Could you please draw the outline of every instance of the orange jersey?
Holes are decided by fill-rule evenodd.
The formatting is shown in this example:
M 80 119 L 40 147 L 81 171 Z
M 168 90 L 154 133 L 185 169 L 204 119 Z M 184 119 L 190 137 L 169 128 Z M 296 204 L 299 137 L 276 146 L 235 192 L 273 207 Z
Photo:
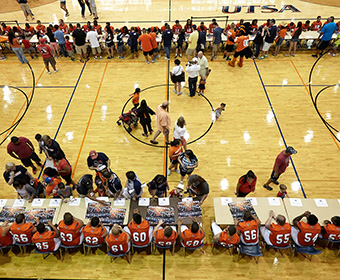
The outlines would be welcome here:
M 6 28 L 2 27 L 3 32 L 6 34 L 7 34 L 11 31 L 11 27 L 10 26 L 6 26 Z
M 158 47 L 158 45 L 156 39 L 156 35 L 157 37 L 156 33 L 152 32 L 149 33 L 149 34 L 152 38 L 151 45 L 152 43 L 152 48 L 154 49 Z
M 144 220 L 140 223 L 142 224 L 137 224 L 133 221 L 131 221 L 128 225 L 128 227 L 131 233 L 132 241 L 136 246 L 144 246 L 150 243 L 149 231 L 150 225 L 146 220 Z
M 4 228 L 0 227 L 0 247 L 6 247 L 4 246 L 12 245 L 13 243 L 13 237 L 10 231 L 8 231 L 8 233 L 3 237 L 2 238 L 2 233 L 3 229 Z
M 29 28 L 25 28 L 25 32 L 29 33 L 29 34 L 33 35 L 35 31 L 34 28 L 35 27 L 30 26 Z
M 32 238 L 32 241 L 40 252 L 47 252 L 54 251 L 55 249 L 55 243 L 54 238 L 56 237 L 56 233 L 53 231 L 49 231 L 42 233 L 42 234 L 38 232 L 35 233 Z
M 74 29 L 75 31 L 77 27 L 75 26 L 77 25 L 72 25 L 72 28 L 70 25 L 68 26 L 69 30 L 70 33 L 74 31 Z
M 160 229 L 154 232 L 155 239 L 155 243 L 160 246 L 170 246 L 174 245 L 175 241 L 177 238 L 177 233 L 173 230 L 172 234 L 169 238 L 165 237 L 164 233 L 164 229 Z
M 192 25 L 187 25 L 187 23 L 184 27 L 186 33 L 189 34 L 193 32 Z
M 207 31 L 207 28 L 204 24 L 202 28 L 201 24 L 200 27 L 199 25 L 197 29 L 199 32 L 206 31 Z
M 315 20 L 312 24 L 312 31 L 317 31 L 321 28 L 322 24 L 321 20 L 320 22 L 316 21 Z
M 287 34 L 287 30 L 288 29 L 285 28 L 281 29 L 278 33 L 278 37 L 281 38 L 285 38 L 286 32 Z
M 159 27 L 155 26 L 151 26 L 150 28 L 151 32 L 154 32 L 154 28 L 156 28 L 156 32 L 160 31 L 159 30 Z
M 180 143 L 177 147 L 175 146 L 170 146 L 169 151 L 169 157 L 172 158 L 176 157 L 177 158 L 182 151 L 182 147 L 183 145 L 181 141 Z
M 301 221 L 297 223 L 297 226 L 300 230 L 298 234 L 298 241 L 300 245 L 305 246 L 312 246 L 315 242 L 317 240 L 318 236 L 321 231 L 321 228 L 319 224 L 317 223 L 316 225 L 312 226 L 307 223 Z
M 64 34 L 66 34 L 68 30 L 68 26 L 64 23 L 62 26 L 60 23 L 59 28 Z
M 53 195 L 52 192 L 57 185 L 61 182 L 61 179 L 55 178 L 53 178 L 53 184 L 50 185 L 50 184 L 47 185 L 45 191 L 46 189 L 46 196 L 49 197 L 47 196 L 51 196 Z
M 326 234 L 323 234 L 323 238 L 333 240 L 340 240 L 340 227 L 333 224 L 326 224 L 324 227 L 325 231 L 326 229 Z
M 236 51 L 236 52 L 240 52 L 249 46 L 249 36 L 245 36 L 241 35 L 243 36 L 238 37 L 235 42 L 236 43 L 238 44 Z
M 161 30 L 163 33 L 166 29 L 165 25 L 164 24 L 161 28 Z
M 204 233 L 200 228 L 196 233 L 192 233 L 190 229 L 187 229 L 182 232 L 181 233 L 182 240 L 184 248 L 185 247 L 198 247 L 203 244 Z
M 90 31 L 90 29 L 87 25 L 83 25 L 83 29 L 85 33 L 86 31 L 86 33 Z
M 236 32 L 234 30 L 230 29 L 227 32 L 227 45 L 234 45 L 236 36 Z M 231 40 L 229 39 L 233 39 L 233 41 Z
M 174 24 L 176 25 L 173 25 L 172 29 L 174 34 L 179 34 L 181 31 L 182 30 L 182 26 L 180 24 L 178 25 Z
M 143 34 L 141 35 L 140 35 L 138 40 L 142 43 L 142 48 L 144 52 L 148 52 L 152 50 L 153 49 L 152 46 L 152 42 L 151 44 L 152 39 L 151 35 L 147 34 Z
M 287 246 L 289 243 L 291 232 L 291 226 L 287 223 L 286 222 L 283 226 L 276 224 L 273 223 L 269 225 L 269 229 L 271 233 L 269 237 L 270 241 L 274 246 L 281 247 Z
M 81 226 L 77 221 L 75 221 L 70 225 L 65 225 L 64 220 L 62 220 L 61 222 L 60 220 L 58 227 L 60 232 L 60 236 L 63 244 L 66 246 L 75 246 L 80 244 L 80 240 L 81 232 L 79 231 Z
M 135 105 L 139 103 L 139 101 L 140 93 L 134 93 L 133 97 L 132 98 L 132 103 Z
M 32 241 L 32 237 L 33 233 L 32 232 L 35 228 L 33 224 L 31 223 L 27 223 L 19 224 L 19 225 L 15 222 L 14 222 L 11 227 L 11 229 L 10 229 L 17 244 L 22 244 L 31 243 Z
M 241 233 L 241 238 L 242 242 L 246 244 L 250 244 L 257 243 L 258 241 L 259 234 L 258 225 L 259 224 L 257 220 L 252 220 L 250 221 L 245 221 L 238 223 L 237 228 Z
M 109 234 L 106 238 L 106 242 L 109 248 L 110 252 L 116 255 L 120 254 L 124 254 L 128 252 L 129 251 L 128 234 L 125 232 L 123 232 L 118 235 L 119 236 L 114 236 L 113 234 Z
M 93 229 L 91 225 L 86 225 L 83 230 L 84 239 L 87 245 L 96 245 L 101 244 L 105 242 L 104 237 L 102 237 L 105 232 L 105 229 L 102 227 L 101 226 L 94 228 Z
M 94 26 L 94 28 L 97 32 L 99 34 L 103 33 L 101 31 L 101 25 L 96 25 L 98 26 Z
M 45 34 L 46 32 L 45 26 L 43 25 L 39 26 L 38 24 L 36 27 L 37 32 L 41 34 Z
M 239 243 L 240 239 L 240 238 L 236 232 L 232 237 L 229 237 L 227 232 L 226 231 L 222 231 L 219 236 L 219 243 L 224 246 L 233 245 L 237 245 Z

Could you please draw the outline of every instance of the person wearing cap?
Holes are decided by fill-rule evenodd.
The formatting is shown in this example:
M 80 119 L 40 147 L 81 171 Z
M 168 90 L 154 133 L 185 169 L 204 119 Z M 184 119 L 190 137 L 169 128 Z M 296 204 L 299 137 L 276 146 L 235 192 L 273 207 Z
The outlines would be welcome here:
M 44 181 L 45 183 L 45 187 L 46 197 L 58 197 L 57 193 L 52 191 L 58 186 L 58 185 L 61 181 L 61 179 L 60 178 L 50 177 L 46 177 Z
M 43 59 L 47 73 L 50 74 L 51 74 L 49 67 L 49 65 L 50 63 L 53 69 L 54 69 L 54 73 L 58 72 L 58 70 L 56 67 L 56 62 L 53 56 L 52 50 L 51 50 L 50 46 L 46 44 L 46 39 L 44 38 L 40 38 L 39 41 L 40 44 L 37 47 L 37 49 L 41 55 Z
M 159 144 L 156 140 L 157 137 L 162 133 L 164 134 L 167 144 L 169 141 L 169 130 L 171 125 L 171 121 L 170 116 L 167 109 L 169 104 L 169 102 L 165 100 L 162 104 L 157 107 L 156 115 L 157 119 L 157 125 L 158 129 L 153 138 L 153 139 L 149 141 L 153 144 Z
M 11 186 L 13 183 L 13 182 L 18 180 L 22 181 L 26 184 L 29 184 L 31 180 L 32 181 L 36 180 L 35 179 L 27 170 L 26 168 L 25 168 L 21 165 L 15 165 L 14 163 L 10 162 L 8 163 L 6 163 L 5 169 L 5 173 L 4 171 L 3 176 L 7 184 Z
M 268 185 L 271 183 L 275 183 L 273 184 L 279 185 L 279 182 L 277 181 L 280 176 L 280 175 L 284 173 L 289 164 L 289 160 L 292 154 L 296 154 L 297 152 L 293 147 L 289 146 L 287 148 L 278 155 L 275 161 L 272 173 L 269 180 L 262 186 L 270 191 L 274 189 Z
M 222 28 L 218 26 L 216 22 L 213 22 L 213 28 L 214 28 L 212 41 L 213 43 L 211 59 L 212 62 L 214 58 L 215 60 L 216 58 L 219 46 L 222 41 L 221 36 L 223 32 L 223 30 Z
M 196 57 L 194 57 L 191 62 L 188 63 L 186 68 L 185 70 L 188 74 L 189 79 L 188 77 L 189 89 L 190 93 L 188 95 L 191 97 L 195 96 L 196 91 L 197 87 L 197 82 L 199 73 L 201 68 L 200 65 L 197 64 L 198 60 Z
M 195 54 L 195 51 L 197 47 L 197 43 L 199 35 L 198 30 L 197 32 L 197 27 L 196 25 L 192 25 L 193 32 L 190 35 L 188 39 L 188 47 L 186 51 L 187 56 L 188 60 L 189 62 L 192 55 L 194 58 Z
M 190 175 L 188 179 L 187 192 L 192 196 L 194 196 L 195 200 L 198 200 L 202 206 L 203 203 L 206 199 L 209 193 L 209 185 L 206 181 L 205 179 L 198 175 L 194 174 L 195 175 Z
M 98 40 L 99 38 L 98 34 L 95 30 L 93 26 L 91 26 L 89 31 L 86 36 L 86 42 L 87 40 L 90 44 L 92 50 L 93 56 L 94 54 L 94 59 L 98 59 L 97 57 L 97 53 L 100 57 L 102 60 L 101 51 L 100 45 Z

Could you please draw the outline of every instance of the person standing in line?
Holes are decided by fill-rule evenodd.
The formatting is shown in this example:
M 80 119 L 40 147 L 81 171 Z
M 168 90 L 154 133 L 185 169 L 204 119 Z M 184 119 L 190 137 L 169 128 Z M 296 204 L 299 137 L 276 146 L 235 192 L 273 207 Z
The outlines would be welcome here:
M 157 35 L 156 33 L 158 32 L 156 27 L 150 27 L 152 28 L 148 28 L 148 33 L 152 38 L 152 42 L 151 40 L 153 51 L 153 52 L 155 59 L 158 58 L 160 58 L 158 45 L 157 40 Z
M 260 58 L 258 59 L 263 59 L 268 57 L 268 52 L 275 39 L 277 35 L 277 27 L 275 24 L 275 19 L 271 19 L 269 22 L 270 25 L 269 26 L 265 26 L 264 29 L 265 36 L 264 43 L 262 49 L 262 54 Z
M 171 30 L 169 25 L 167 25 L 165 30 L 162 35 L 162 41 L 164 45 L 164 50 L 166 55 L 165 59 L 170 60 L 170 56 L 171 46 L 173 38 L 173 34 L 172 30 Z
M 13 32 L 9 32 L 8 36 L 8 40 L 13 51 L 15 53 L 19 60 L 22 64 L 27 63 L 28 63 L 28 61 L 25 56 L 22 48 L 21 45 L 18 40 L 15 36 Z
M 147 63 L 149 64 L 148 55 L 152 58 L 152 63 L 156 62 L 156 59 L 155 61 L 153 51 L 152 44 L 152 39 L 151 35 L 147 34 L 145 28 L 143 28 L 142 31 L 142 35 L 139 36 L 138 41 L 142 43 L 142 48 L 144 56 L 145 56 L 146 62 Z
M 277 181 L 281 174 L 283 174 L 288 166 L 289 166 L 289 160 L 292 154 L 296 154 L 297 152 L 293 147 L 289 146 L 277 156 L 270 179 L 263 185 L 263 187 L 270 191 L 274 189 L 268 185 L 273 182 L 275 185 L 279 185 L 279 182 Z
M 257 59 L 259 57 L 261 49 L 261 47 L 263 44 L 263 42 L 265 34 L 265 28 L 263 26 L 259 26 L 254 35 L 255 35 L 255 37 L 253 41 L 253 43 L 255 46 L 255 53 L 254 58 Z
M 119 55 L 118 58 L 121 59 L 125 59 L 125 45 L 123 41 L 124 34 L 121 30 L 117 29 L 115 31 L 117 35 L 116 40 L 117 40 L 116 47 L 117 50 Z
M 190 35 L 188 41 L 188 46 L 186 52 L 188 60 L 189 62 L 190 60 L 190 56 L 195 57 L 195 51 L 197 47 L 197 43 L 199 35 L 196 25 L 192 25 L 193 32 Z
M 173 168 L 176 173 L 180 174 L 180 172 L 177 167 L 178 167 L 178 157 L 183 151 L 182 146 L 182 142 L 178 139 L 176 139 L 170 142 L 169 155 L 171 165 L 170 165 L 168 170 L 167 171 L 167 175 L 170 176 Z
M 324 25 L 321 30 L 318 40 L 320 40 L 317 46 L 316 53 L 315 55 L 312 55 L 312 57 L 317 58 L 321 51 L 321 55 L 324 49 L 325 50 L 329 45 L 331 41 L 333 33 L 334 33 L 337 28 L 337 26 L 334 22 L 334 17 L 332 16 L 327 19 L 327 24 Z M 321 37 L 321 41 L 320 39 Z
M 218 26 L 216 22 L 214 22 L 213 25 L 214 29 L 212 41 L 213 43 L 212 51 L 211 60 L 212 61 L 217 58 L 217 54 L 219 46 L 222 41 L 221 36 L 223 32 L 223 30 L 222 28 Z
M 178 54 L 178 50 L 179 52 L 179 57 L 182 57 L 183 49 L 183 43 L 185 40 L 185 31 L 183 30 L 182 29 L 178 36 L 176 43 L 176 51 L 175 58 L 177 58 Z
M 187 142 L 185 138 L 186 129 L 185 127 L 186 123 L 184 117 L 180 116 L 176 122 L 175 121 L 175 125 L 173 133 L 173 138 L 175 139 L 179 139 L 181 142 L 183 146 L 184 150 L 187 150 Z
M 54 25 L 55 30 L 56 30 L 54 34 L 55 39 L 57 39 L 59 44 L 60 52 L 65 56 L 63 57 L 68 57 L 68 56 L 65 43 L 64 33 L 60 30 L 58 25 Z M 57 57 L 60 58 L 60 57 L 61 56 Z
M 105 45 L 108 56 L 107 59 L 113 59 L 114 57 L 114 51 L 115 45 L 113 41 L 114 37 L 114 35 L 111 29 L 109 28 L 107 29 L 105 29 L 104 32 Z
M 283 42 L 287 32 L 288 26 L 285 25 L 285 23 L 282 23 L 279 31 L 275 40 L 275 54 L 274 52 L 273 56 L 277 56 L 280 50 L 280 48 Z M 287 56 L 289 55 L 284 55 Z
M 153 138 L 153 139 L 149 141 L 153 144 L 159 144 L 156 140 L 157 137 L 162 133 L 164 134 L 166 141 L 167 145 L 169 142 L 169 130 L 171 125 L 171 121 L 170 116 L 167 109 L 168 109 L 169 103 L 168 101 L 164 101 L 162 104 L 157 107 L 156 115 L 157 119 L 157 125 L 158 129 Z
M 52 155 L 58 152 L 66 159 L 65 154 L 58 143 L 54 140 L 49 137 L 51 136 L 45 135 L 42 136 L 42 141 L 44 142 L 44 146 L 46 153 L 47 159 L 52 160 Z
M 53 56 L 51 48 L 46 44 L 46 39 L 44 38 L 40 38 L 39 40 L 40 44 L 37 46 L 37 50 L 38 50 L 42 57 L 48 74 L 51 74 L 49 67 L 49 65 L 50 63 L 53 69 L 54 69 L 54 73 L 58 73 L 58 69 L 56 67 L 56 62 Z
M 136 58 L 140 57 L 139 56 L 138 51 L 138 41 L 139 35 L 135 27 L 131 27 L 129 36 L 128 43 L 130 47 L 131 53 L 131 59 L 135 59 L 135 55 L 136 53 Z
M 197 86 L 197 82 L 200 69 L 200 66 L 197 64 L 198 60 L 196 57 L 194 57 L 191 62 L 188 63 L 186 68 L 185 70 L 188 74 L 189 79 L 188 77 L 189 89 L 190 93 L 188 94 L 190 97 L 194 97 L 196 92 Z
M 78 2 L 81 8 L 81 12 L 82 18 L 85 18 L 85 0 L 78 0 Z
M 59 48 L 58 44 L 54 36 L 54 34 L 51 27 L 47 27 L 47 31 L 46 34 L 49 39 L 50 45 L 50 47 L 53 53 L 53 57 L 60 57 Z
M 205 179 L 198 175 L 194 174 L 195 175 L 190 175 L 188 179 L 187 190 L 187 191 L 191 197 L 192 196 L 194 200 L 199 200 L 201 206 L 208 196 L 209 192 L 209 185 Z
M 28 1 L 26 0 L 17 0 L 25 16 L 27 22 L 28 20 L 28 16 L 32 17 L 31 18 L 31 20 L 34 20 L 34 16 L 28 4 Z
M 171 75 L 171 79 L 174 84 L 174 90 L 173 90 L 177 95 L 181 95 L 182 93 L 181 86 L 181 82 L 185 82 L 184 73 L 184 68 L 180 65 L 181 61 L 177 59 L 174 60 L 176 66 L 174 66 L 174 67 L 170 73 Z
M 303 22 L 299 21 L 296 28 L 294 30 L 291 35 L 292 38 L 291 38 L 288 52 L 289 53 L 284 55 L 288 57 L 290 55 L 294 57 L 295 57 L 296 50 L 297 44 L 299 41 L 299 36 L 301 35 L 302 31 L 302 23 Z M 291 50 L 293 47 L 293 53 L 292 55 Z
M 252 170 L 249 170 L 246 174 L 240 177 L 237 185 L 235 195 L 238 197 L 246 197 L 250 192 L 254 192 L 255 190 L 255 189 L 257 178 Z
M 72 177 L 72 168 L 68 161 L 64 158 L 62 156 L 60 153 L 55 153 L 57 154 L 53 154 L 52 157 L 54 163 L 54 167 L 58 169 L 57 170 L 59 174 L 66 182 L 66 184 L 70 186 L 72 184 L 74 190 L 76 186 L 76 183 L 72 180 L 71 175 Z
M 67 10 L 66 4 L 66 0 L 60 0 L 60 8 L 65 11 L 65 17 L 68 17 L 69 15 L 68 8 Z
M 74 53 L 73 48 L 73 43 L 70 42 L 70 38 L 67 34 L 67 36 L 65 36 L 65 43 L 68 54 L 68 56 L 72 59 L 70 60 L 75 61 Z
M 96 31 L 95 31 L 93 26 L 91 26 L 89 31 L 86 36 L 86 41 L 90 42 L 90 44 L 94 58 L 95 59 L 97 60 L 97 54 L 100 55 L 100 59 L 102 59 L 101 52 L 100 44 L 99 43 L 98 39 L 99 37 Z
M 188 175 L 190 175 L 194 170 L 194 169 L 198 167 L 198 160 L 194 153 L 193 154 L 192 150 L 185 150 L 187 151 L 183 152 L 178 156 L 178 160 L 180 164 L 180 171 L 181 177 L 180 184 L 182 184 L 185 176 Z
M 148 137 L 148 129 L 151 136 L 153 132 L 151 125 L 151 119 L 150 115 L 155 115 L 155 112 L 149 107 L 148 106 L 146 101 L 142 99 L 140 107 L 137 110 L 137 115 L 139 118 L 140 124 L 142 125 L 144 133 L 142 134 L 144 137 Z
M 226 31 L 227 40 L 224 53 L 223 59 L 226 59 L 226 61 L 230 61 L 231 60 L 229 57 L 233 51 L 234 49 L 234 42 L 236 38 L 235 25 L 233 22 L 230 26 L 231 27 L 227 30 Z
M 77 29 L 72 32 L 72 36 L 74 41 L 76 51 L 80 56 L 80 62 L 82 62 L 83 63 L 88 61 L 87 54 L 86 35 L 86 34 L 81 28 L 81 26 L 78 22 L 77 25 Z
M 98 20 L 98 16 L 97 9 L 96 5 L 95 0 L 89 0 L 91 9 L 91 13 L 93 14 L 94 18 L 94 20 Z

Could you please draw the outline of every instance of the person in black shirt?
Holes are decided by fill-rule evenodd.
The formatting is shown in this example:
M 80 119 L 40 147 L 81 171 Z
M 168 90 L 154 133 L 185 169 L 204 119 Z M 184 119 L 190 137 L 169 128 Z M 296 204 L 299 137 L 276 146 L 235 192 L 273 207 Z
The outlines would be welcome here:
M 154 179 L 147 184 L 148 188 L 149 188 L 149 192 L 153 199 L 155 196 L 160 197 L 166 197 L 167 195 L 167 190 L 169 190 L 169 187 L 166 179 L 165 176 L 159 174 L 157 175 L 156 175 Z
M 131 55 L 131 59 L 133 59 L 135 58 L 134 55 L 136 52 L 136 58 L 140 57 L 139 56 L 138 51 L 138 41 L 139 35 L 135 27 L 131 27 L 131 30 L 129 35 L 128 44 L 130 46 L 132 57 Z
M 88 61 L 87 56 L 86 34 L 81 28 L 81 26 L 78 22 L 76 30 L 73 31 L 72 35 L 75 45 L 76 52 L 80 55 L 80 60 L 81 62 Z
M 177 58 L 178 52 L 179 51 L 180 51 L 179 56 L 180 57 L 182 57 L 183 49 L 183 43 L 185 40 L 185 31 L 183 30 L 181 30 L 180 34 L 178 36 L 176 47 L 176 51 L 175 58 Z
M 26 184 L 30 184 L 30 181 L 35 179 L 34 178 L 27 170 L 27 169 L 20 165 L 17 165 L 17 167 L 14 163 L 10 162 L 6 164 L 5 171 L 3 174 L 3 176 L 7 184 L 11 186 L 12 185 L 14 181 L 19 180 L 25 183 Z
M 87 164 L 89 169 L 98 171 L 98 169 L 100 166 L 104 166 L 108 169 L 110 169 L 110 164 L 111 164 L 110 160 L 106 155 L 106 154 L 99 152 L 98 153 L 94 150 L 92 150 L 89 152 L 89 156 L 87 159 Z
M 106 170 L 102 172 L 103 177 L 107 179 L 106 180 L 103 184 L 108 194 L 112 197 L 113 195 L 114 199 L 117 199 L 119 197 L 122 191 L 122 187 L 121 182 L 117 175 L 113 172 L 112 171 L 110 172 L 107 170 Z
M 109 59 L 113 59 L 114 57 L 114 47 L 115 45 L 113 41 L 114 39 L 114 35 L 109 25 L 108 24 L 104 30 L 105 35 L 104 36 L 105 41 L 105 45 L 108 56 L 107 58 Z
M 199 35 L 196 49 L 197 53 L 201 51 L 204 52 L 205 47 L 206 43 L 206 37 L 207 35 L 205 30 L 204 30 L 200 32 L 199 31 Z
M 162 42 L 164 46 L 164 52 L 165 50 L 166 58 L 164 59 L 170 60 L 171 42 L 172 44 L 173 37 L 173 33 L 171 29 L 170 31 L 170 26 L 168 25 L 166 25 L 166 30 L 163 32 L 162 37 Z
M 190 175 L 188 179 L 188 183 L 187 190 L 189 194 L 194 196 L 196 200 L 199 200 L 201 205 L 202 205 L 204 201 L 207 197 L 209 193 L 209 186 L 207 182 L 201 176 L 197 175 Z
M 142 100 L 140 107 L 137 110 L 137 115 L 143 128 L 144 132 L 142 135 L 145 137 L 148 137 L 148 129 L 150 134 L 150 136 L 153 132 L 151 125 L 151 119 L 150 115 L 155 115 L 155 112 L 150 108 L 148 106 L 145 100 Z
M 52 160 L 52 155 L 55 154 L 59 153 L 61 156 L 61 157 L 66 159 L 65 154 L 58 143 L 47 135 L 43 135 L 42 139 L 44 143 L 44 147 L 46 151 L 48 159 L 51 160 Z

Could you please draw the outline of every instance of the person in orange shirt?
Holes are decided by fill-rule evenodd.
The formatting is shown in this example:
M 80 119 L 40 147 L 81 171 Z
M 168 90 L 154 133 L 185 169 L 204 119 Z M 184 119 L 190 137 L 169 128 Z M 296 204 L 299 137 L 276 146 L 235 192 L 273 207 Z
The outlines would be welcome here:
M 276 39 L 275 40 L 276 45 L 274 54 L 272 55 L 276 56 L 278 55 L 280 48 L 283 42 L 287 32 L 287 28 L 288 28 L 283 22 L 281 25 L 281 28 L 277 35 Z
M 235 67 L 235 63 L 238 56 L 240 56 L 240 59 L 238 65 L 240 67 L 244 66 L 243 65 L 243 60 L 244 56 L 247 58 L 252 57 L 252 52 L 249 47 L 249 36 L 244 36 L 245 34 L 241 29 L 240 36 L 236 39 L 235 43 L 238 44 L 237 48 L 234 55 L 233 60 L 228 63 L 230 66 Z
M 143 218 L 142 217 L 139 212 L 137 208 L 136 210 L 135 208 L 132 220 L 128 223 L 128 226 L 125 226 L 124 229 L 127 233 L 131 235 L 132 239 L 132 242 L 135 247 L 147 247 L 150 243 L 152 239 L 152 237 L 153 227 Z
M 113 33 L 114 31 L 114 27 L 110 25 L 110 22 L 106 22 L 106 27 L 104 29 L 106 32 L 109 27 Z
M 64 23 L 63 19 L 60 19 L 59 22 L 59 28 L 64 34 L 68 34 L 69 32 L 68 26 Z
M 37 23 L 38 25 L 36 27 L 37 32 L 41 35 L 45 34 L 46 32 L 45 25 L 42 25 L 40 20 L 38 20 Z
M 307 31 L 311 28 L 310 23 L 310 21 L 308 20 L 306 21 L 304 21 L 306 22 L 302 24 L 302 27 L 303 31 Z
M 32 37 L 36 32 L 33 26 L 29 26 L 31 25 L 28 23 L 26 23 L 25 26 L 24 33 L 25 37 L 29 37 L 27 38 L 28 40 L 32 38 Z
M 156 244 L 163 247 L 166 246 L 172 246 L 176 244 L 177 234 L 176 227 L 174 226 L 165 226 L 163 229 L 162 224 L 164 223 L 162 219 L 158 221 L 158 223 L 154 230 L 153 237 L 154 235 L 155 244 Z
M 271 246 L 282 247 L 288 246 L 289 244 L 291 232 L 291 227 L 289 223 L 286 223 L 286 218 L 282 215 L 278 214 L 280 215 L 275 216 L 274 212 L 271 210 L 269 213 L 269 217 L 266 222 L 265 225 L 260 228 L 261 233 L 264 239 L 265 243 Z M 275 223 L 271 223 L 271 222 L 273 218 L 277 222 Z
M 152 40 L 153 40 L 150 34 L 146 34 L 146 30 L 144 27 L 142 30 L 142 35 L 139 36 L 138 41 L 142 43 L 142 48 L 144 56 L 145 56 L 146 62 L 147 63 L 149 64 L 148 55 L 152 58 L 152 63 L 156 62 L 156 59 L 155 61 L 153 51 L 152 44 Z
M 70 34 L 75 30 L 77 29 L 77 26 L 72 24 L 73 23 L 69 23 L 69 26 L 68 26 Z
M 313 246 L 315 243 L 321 231 L 321 227 L 318 222 L 318 218 L 313 214 L 312 215 L 309 211 L 305 211 L 304 213 L 294 219 L 293 222 L 294 227 L 292 227 L 291 231 L 291 235 L 294 242 L 296 244 L 299 246 Z M 307 218 L 307 224 L 306 222 L 300 220 L 304 217 Z
M 3 32 L 3 35 L 9 35 L 7 34 L 11 31 L 11 27 L 6 25 L 4 22 L 2 23 L 1 24 Z
M 52 221 L 48 221 L 47 224 L 50 228 L 50 229 L 46 227 L 43 223 L 39 223 L 37 226 L 37 232 L 33 235 L 32 240 L 32 241 L 35 245 L 38 251 L 43 252 L 53 252 L 58 250 L 60 246 L 61 242 L 58 229 L 50 222 Z
M 236 227 L 233 225 L 228 226 L 223 230 L 219 227 L 215 221 L 212 221 L 211 227 L 213 234 L 213 242 L 226 247 L 233 245 L 234 246 L 238 244 L 240 240 L 239 236 L 236 232 Z
M 125 231 L 124 231 L 122 227 L 117 224 L 114 224 L 109 235 L 105 238 L 105 241 L 110 251 L 113 255 L 117 255 L 124 254 L 128 253 L 130 249 L 130 242 L 131 238 L 129 234 Z
M 312 31 L 319 31 L 322 27 L 321 16 L 318 16 L 316 21 L 313 22 L 311 28 Z
M 237 232 L 240 237 L 241 242 L 246 245 L 254 245 L 258 244 L 259 237 L 259 233 L 260 221 L 256 216 L 252 215 L 250 211 L 248 211 L 248 210 L 244 212 L 243 219 L 245 221 L 241 222 L 235 218 L 234 221 L 237 228 Z
M 152 38 L 151 45 L 152 43 L 153 52 L 155 59 L 160 57 L 159 53 L 158 44 L 156 40 L 157 36 L 156 31 L 157 33 L 157 29 L 154 27 L 153 29 L 149 29 L 148 32 L 149 34 Z
M 75 218 L 71 213 L 67 212 L 64 215 L 63 220 L 59 222 L 58 228 L 60 232 L 60 236 L 62 241 L 62 244 L 66 246 L 75 246 L 80 245 L 83 241 L 84 236 L 83 235 L 82 230 L 83 224 L 84 224 L 82 220 Z
M 198 222 L 197 218 L 193 218 L 195 219 L 191 225 L 190 230 L 186 225 L 182 225 L 182 221 L 178 221 L 178 226 L 180 227 L 181 233 L 179 237 L 180 237 L 181 243 L 183 247 L 198 248 L 202 246 L 204 244 L 203 241 L 205 234 L 200 223 Z
M 49 198 L 54 197 L 58 197 L 57 193 L 52 191 L 58 186 L 58 185 L 61 181 L 61 179 L 59 178 L 50 177 L 46 177 L 44 181 L 45 183 L 46 198 L 47 197 Z
M 132 103 L 134 107 L 132 108 L 137 108 L 139 105 L 140 92 L 140 88 L 137 87 L 137 89 L 136 87 L 134 93 L 129 95 L 129 96 L 133 96 L 132 99 Z
M 327 220 L 324 221 L 325 225 L 322 229 L 321 231 L 322 235 L 322 238 L 332 240 L 340 240 L 340 218 L 339 216 L 335 216 L 331 218 L 331 221 Z
M 32 238 L 33 234 L 37 231 L 35 226 L 31 223 L 30 222 L 26 223 L 25 219 L 25 215 L 23 213 L 19 214 L 15 217 L 15 222 L 12 224 L 11 229 L 16 244 L 29 244 L 32 242 Z
M 91 246 L 98 245 L 105 243 L 105 238 L 108 234 L 108 228 L 104 226 L 98 217 L 93 217 L 85 227 L 84 226 L 83 232 L 85 243 Z
M 86 25 L 83 25 L 83 29 L 85 33 L 89 32 L 91 29 L 91 23 L 89 20 Z
M 226 59 L 226 61 L 230 61 L 231 60 L 229 57 L 233 51 L 234 49 L 234 43 L 236 38 L 235 25 L 233 22 L 230 26 L 230 29 L 227 30 L 227 41 L 224 53 L 223 59 L 227 58 Z
M 174 169 L 174 171 L 180 174 L 180 172 L 178 168 L 178 158 L 179 154 L 183 152 L 183 145 L 180 139 L 174 139 L 171 143 L 170 141 L 169 156 L 171 165 L 170 165 L 168 170 L 167 173 L 168 177 L 171 173 L 171 170 Z
M 175 26 L 174 24 L 172 28 L 174 34 L 180 34 L 181 30 L 182 30 L 182 26 L 180 25 L 179 20 L 176 20 L 175 22 Z
M 204 22 L 201 22 L 199 28 L 198 26 L 197 31 L 202 32 L 207 32 L 207 28 L 204 24 Z
M 12 234 L 10 231 L 11 226 L 10 226 L 8 221 L 6 221 L 1 225 L 0 230 L 0 248 L 5 247 L 11 245 L 12 245 L 15 243 L 15 239 L 14 239 Z
M 171 123 L 170 115 L 169 114 L 167 110 L 169 103 L 168 101 L 164 101 L 162 104 L 157 107 L 156 115 L 157 117 L 157 125 L 158 129 L 154 136 L 152 140 L 150 140 L 151 143 L 155 145 L 159 143 L 156 140 L 158 136 L 162 133 L 164 134 L 166 142 L 169 142 L 169 131 Z
M 97 20 L 94 20 L 93 22 L 93 26 L 95 30 L 96 30 L 99 35 L 102 34 L 102 29 L 101 25 L 98 24 Z

